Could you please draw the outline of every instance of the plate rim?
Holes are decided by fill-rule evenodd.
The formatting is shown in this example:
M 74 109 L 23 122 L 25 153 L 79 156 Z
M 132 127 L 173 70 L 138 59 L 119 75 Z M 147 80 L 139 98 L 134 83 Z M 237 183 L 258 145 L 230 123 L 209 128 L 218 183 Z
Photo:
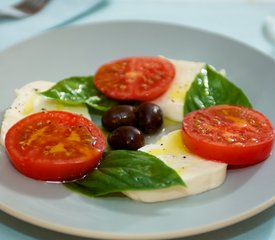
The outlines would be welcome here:
M 210 232 L 230 226 L 234 224 L 239 223 L 254 216 L 275 205 L 275 195 L 274 197 L 258 206 L 255 208 L 242 213 L 225 220 L 211 224 L 205 225 L 201 227 L 194 228 L 181 231 L 173 231 L 162 233 L 131 234 L 113 233 L 108 233 L 100 231 L 83 230 L 58 224 L 53 224 L 48 222 L 24 213 L 16 211 L 1 203 L 0 210 L 20 220 L 25 222 L 48 230 L 80 237 L 85 237 L 103 239 L 128 240 L 149 239 L 147 240 L 160 239 L 169 239 L 183 237 L 188 237 Z
M 272 198 L 254 208 L 225 220 L 200 227 L 190 229 L 186 229 L 182 231 L 174 231 L 162 233 L 131 234 L 113 233 L 107 233 L 102 231 L 86 230 L 70 227 L 58 224 L 50 223 L 49 222 L 13 209 L 0 202 L 0 210 L 16 218 L 39 227 L 58 232 L 81 237 L 94 237 L 102 239 L 162 239 L 192 236 L 220 229 L 240 222 L 254 216 L 263 211 L 275 205 L 275 195 Z M 7 52 L 14 50 L 18 47 L 34 40 L 37 40 L 51 34 L 62 34 L 63 31 L 71 31 L 78 28 L 94 26 L 94 25 L 117 24 L 152 24 L 177 27 L 199 32 L 203 34 L 207 34 L 231 41 L 257 52 L 275 63 L 275 59 L 266 53 L 253 46 L 239 40 L 223 34 L 199 28 L 176 23 L 162 21 L 148 20 L 106 20 L 104 21 L 96 21 L 92 23 L 87 23 L 67 26 L 55 29 L 50 29 L 42 33 L 0 51 L 0 57 Z
M 205 34 L 210 34 L 217 37 L 222 38 L 226 40 L 229 40 L 252 50 L 266 57 L 275 63 L 275 58 L 253 45 L 251 45 L 241 40 L 225 34 L 225 33 L 218 32 L 211 30 L 205 29 L 201 27 L 188 25 L 183 23 L 170 22 L 159 20 L 147 19 L 149 20 L 135 19 L 128 19 L 130 20 L 122 19 L 117 19 L 115 20 L 96 20 L 92 22 L 78 23 L 71 25 L 59 26 L 47 29 L 37 34 L 5 48 L 5 49 L 0 50 L 0 58 L 2 54 L 3 54 L 29 42 L 29 41 L 33 41 L 40 38 L 44 38 L 46 35 L 55 34 L 64 31 L 70 31 L 74 29 L 85 27 L 89 27 L 95 25 L 121 24 L 147 24 L 169 26 L 173 27 L 184 28 L 188 30 L 195 31 Z

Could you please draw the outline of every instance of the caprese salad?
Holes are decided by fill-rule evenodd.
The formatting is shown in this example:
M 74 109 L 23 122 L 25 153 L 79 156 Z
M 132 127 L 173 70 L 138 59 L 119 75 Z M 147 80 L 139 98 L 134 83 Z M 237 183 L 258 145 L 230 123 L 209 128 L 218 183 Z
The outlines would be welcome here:
M 17 95 L 10 108 L 6 110 L 1 128 L 1 142 L 5 147 L 11 163 L 19 172 L 28 177 L 49 182 L 61 182 L 70 189 L 95 197 L 113 193 L 122 193 L 132 199 L 145 202 L 163 201 L 203 192 L 221 185 L 225 180 L 228 166 L 248 166 L 266 160 L 271 153 L 275 135 L 271 122 L 261 113 L 253 109 L 250 102 L 242 90 L 226 78 L 224 71 L 219 71 L 204 63 L 169 59 L 162 57 L 130 57 L 117 60 L 104 64 L 95 72 L 94 76 L 72 77 L 57 82 L 39 81 L 29 83 L 16 91 Z

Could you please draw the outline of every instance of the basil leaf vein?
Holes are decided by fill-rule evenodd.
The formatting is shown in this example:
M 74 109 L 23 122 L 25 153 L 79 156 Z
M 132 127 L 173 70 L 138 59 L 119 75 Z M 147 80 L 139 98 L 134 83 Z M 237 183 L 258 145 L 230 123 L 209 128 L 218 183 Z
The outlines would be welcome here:
M 83 76 L 81 77 L 71 77 L 60 81 L 52 87 L 46 91 L 39 93 L 45 96 L 50 98 L 62 101 L 63 103 L 72 104 L 86 104 L 97 110 L 101 111 L 105 111 L 113 106 L 119 104 L 114 100 L 109 98 L 104 95 L 97 90 L 94 85 L 92 76 Z
M 114 193 L 132 190 L 149 190 L 166 188 L 177 185 L 186 186 L 182 179 L 179 176 L 173 169 L 169 167 L 156 157 L 150 154 L 140 151 L 118 150 L 108 152 L 102 160 L 98 168 L 94 170 L 83 179 L 73 182 L 65 184 L 68 188 L 94 197 Z
M 203 108 L 209 107 L 214 105 L 225 104 L 230 104 L 241 105 L 247 107 L 252 108 L 252 105 L 242 90 L 234 84 L 221 74 L 216 71 L 211 67 L 206 64 L 202 69 L 200 73 L 195 78 L 186 94 L 184 102 L 184 116 L 189 112 Z

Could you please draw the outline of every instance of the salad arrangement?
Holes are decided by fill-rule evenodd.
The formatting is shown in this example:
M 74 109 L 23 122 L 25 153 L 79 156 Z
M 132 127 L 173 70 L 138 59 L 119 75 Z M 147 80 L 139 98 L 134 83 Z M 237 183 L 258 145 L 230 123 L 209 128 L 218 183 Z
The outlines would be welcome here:
M 274 140 L 274 131 L 271 123 L 264 115 L 257 111 L 252 109 L 252 105 L 241 89 L 236 86 L 211 66 L 204 64 L 191 82 L 186 82 L 181 85 L 175 85 L 180 73 L 171 60 L 161 57 L 131 57 L 117 60 L 103 65 L 97 70 L 94 76 L 80 77 L 72 77 L 62 80 L 47 90 L 38 93 L 40 97 L 53 100 L 59 104 L 70 105 L 81 105 L 88 109 L 92 121 L 78 114 L 57 110 L 43 110 L 26 116 L 14 124 L 7 132 L 4 143 L 11 161 L 18 171 L 27 176 L 35 179 L 49 181 L 61 181 L 69 188 L 93 196 L 100 196 L 111 193 L 132 191 L 159 190 L 171 188 L 178 186 L 185 189 L 189 187 L 179 173 L 178 169 L 173 168 L 151 150 L 146 152 L 142 150 L 154 135 L 164 136 L 169 125 L 178 126 L 181 138 L 177 140 L 185 150 L 182 154 L 189 153 L 205 160 L 220 163 L 224 166 L 247 166 L 266 160 L 271 152 Z M 173 97 L 169 96 L 164 102 L 180 102 L 182 107 L 181 120 L 171 119 L 162 106 L 157 104 L 160 98 L 165 97 L 174 86 L 179 93 L 173 91 Z

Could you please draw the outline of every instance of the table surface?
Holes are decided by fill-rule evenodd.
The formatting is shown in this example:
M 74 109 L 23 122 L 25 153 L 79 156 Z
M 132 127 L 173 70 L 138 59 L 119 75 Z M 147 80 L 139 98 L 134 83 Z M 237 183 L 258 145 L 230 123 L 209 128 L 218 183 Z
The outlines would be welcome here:
M 103 1 L 97 0 L 96 6 L 92 5 L 94 0 L 73 1 L 75 0 L 56 0 L 50 2 L 46 9 L 37 15 L 25 20 L 12 20 L 0 19 L 0 50 L 4 50 L 19 42 L 36 35 L 44 31 L 49 31 L 69 25 L 84 24 L 92 22 L 111 20 L 151 20 L 181 24 L 207 30 L 228 36 L 243 42 L 256 48 L 268 55 L 275 57 L 275 48 L 266 41 L 262 33 L 262 26 L 266 16 L 275 14 L 275 1 L 237 0 L 222 0 L 218 1 L 210 0 L 141 0 L 137 1 L 125 0 L 110 0 Z M 205 234 L 184 238 L 184 240 L 208 240 L 212 239 L 227 240 L 275 240 L 275 206 L 274 206 L 251 218 L 231 226 Z M 77 238 L 75 237 L 51 231 L 35 226 L 14 218 L 0 211 L 0 239 L 15 240 L 32 240 L 36 239 L 45 240 L 53 239 L 66 240 L 72 240 Z M 2 0 L 0 5 L 9 4 L 16 1 L 11 0 Z M 56 15 L 61 12 L 66 12 L 62 15 Z M 30 29 L 30 25 L 32 29 L 26 32 L 25 28 Z

